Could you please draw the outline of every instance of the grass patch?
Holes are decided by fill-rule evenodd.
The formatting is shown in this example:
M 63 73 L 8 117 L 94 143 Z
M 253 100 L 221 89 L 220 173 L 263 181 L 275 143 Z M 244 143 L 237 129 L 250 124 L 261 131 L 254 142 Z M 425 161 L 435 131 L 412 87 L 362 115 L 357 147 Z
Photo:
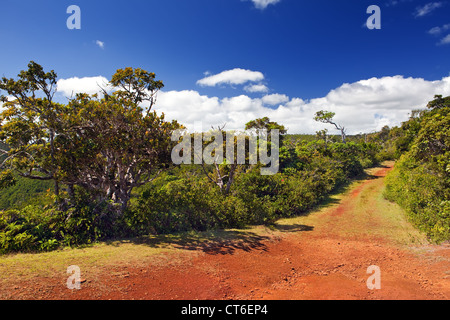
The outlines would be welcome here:
M 287 232 L 301 234 L 308 231 L 329 232 L 346 237 L 365 237 L 384 238 L 393 243 L 404 245 L 426 243 L 426 237 L 410 224 L 404 211 L 397 204 L 390 202 L 383 197 L 384 179 L 373 178 L 372 180 L 358 180 L 329 195 L 327 199 L 306 214 L 295 218 L 280 219 L 270 228 L 263 226 L 254 226 L 247 229 L 236 229 L 201 232 L 187 232 L 165 235 L 152 235 L 131 239 L 124 239 L 99 243 L 77 249 L 67 248 L 51 252 L 35 254 L 11 254 L 0 256 L 0 272 L 4 283 L 19 276 L 21 280 L 29 280 L 35 277 L 50 277 L 55 274 L 65 275 L 68 266 L 77 265 L 83 270 L 93 274 L 119 266 L 130 265 L 134 267 L 153 265 L 154 266 L 183 263 L 203 252 L 210 254 L 231 254 L 237 250 L 265 250 L 264 242 Z M 333 216 L 330 212 L 343 205 L 347 212 L 339 216 Z M 373 168 L 365 171 L 370 178 L 379 168 Z M 362 188 L 357 196 L 353 194 L 357 188 Z
M 277 225 L 288 226 L 301 225 L 313 228 L 321 233 L 333 234 L 345 238 L 368 239 L 381 239 L 396 245 L 427 244 L 426 235 L 415 228 L 409 221 L 405 212 L 400 206 L 385 199 L 383 195 L 385 189 L 384 178 L 375 176 L 378 170 L 394 165 L 386 161 L 382 166 L 365 170 L 367 180 L 357 180 L 337 193 L 332 194 L 321 204 L 317 208 L 306 215 L 298 217 L 278 220 Z

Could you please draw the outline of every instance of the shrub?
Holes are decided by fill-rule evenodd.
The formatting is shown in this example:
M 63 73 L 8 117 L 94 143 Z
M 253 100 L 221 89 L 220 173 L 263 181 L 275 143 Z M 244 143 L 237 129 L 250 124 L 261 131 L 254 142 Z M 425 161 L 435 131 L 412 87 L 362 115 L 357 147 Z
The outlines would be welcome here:
M 386 187 L 385 194 L 386 198 L 397 203 L 405 209 L 409 216 L 412 223 L 421 230 L 426 233 L 429 238 L 437 242 L 444 241 L 450 239 L 450 206 L 445 194 L 446 189 L 444 180 L 438 176 L 430 173 L 430 168 L 426 165 L 419 165 L 405 155 L 401 159 L 394 169 L 386 178 Z
M 408 143 L 408 152 L 401 157 L 395 168 L 387 177 L 387 185 L 385 194 L 388 199 L 396 202 L 405 208 L 413 223 L 427 234 L 429 238 L 437 242 L 450 240 L 450 164 L 450 105 L 446 104 L 422 113 L 420 118 L 415 118 L 407 123 L 412 124 L 414 129 L 409 131 L 416 133 L 412 142 Z M 437 99 L 429 103 L 441 102 L 446 100 Z
M 43 251 L 52 250 L 57 247 L 57 243 L 54 238 L 56 230 L 53 228 L 58 219 L 54 212 L 45 210 L 37 206 L 28 206 L 20 210 L 12 210 L 0 212 L 0 253 L 5 253 L 17 251 L 22 251 L 26 252 L 35 251 Z

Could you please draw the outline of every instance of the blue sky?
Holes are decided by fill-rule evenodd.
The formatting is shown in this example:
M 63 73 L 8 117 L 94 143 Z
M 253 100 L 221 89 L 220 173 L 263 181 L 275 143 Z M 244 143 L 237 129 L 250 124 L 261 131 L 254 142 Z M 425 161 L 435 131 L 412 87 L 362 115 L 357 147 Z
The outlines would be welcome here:
M 131 66 L 154 72 L 166 84 L 156 107 L 181 122 L 204 121 L 206 126 L 222 122 L 236 128 L 255 117 L 267 115 L 289 127 L 291 132 L 312 132 L 321 128 L 310 119 L 317 109 L 328 109 L 336 112 L 338 120 L 347 125 L 351 133 L 377 130 L 383 125 L 396 125 L 407 118 L 408 113 L 432 98 L 435 93 L 450 95 L 450 1 L 378 0 L 318 0 L 312 1 L 290 0 L 210 0 L 48 1 L 0 0 L 0 76 L 14 77 L 31 59 L 56 72 L 60 79 L 77 79 L 77 83 L 67 81 L 60 91 L 67 92 L 67 86 L 89 88 L 95 79 L 110 78 L 116 69 Z M 364 25 L 369 16 L 366 12 L 369 5 L 378 5 L 381 10 L 381 30 L 370 30 Z M 81 8 L 81 30 L 69 30 L 65 24 L 69 16 L 65 11 L 72 4 Z

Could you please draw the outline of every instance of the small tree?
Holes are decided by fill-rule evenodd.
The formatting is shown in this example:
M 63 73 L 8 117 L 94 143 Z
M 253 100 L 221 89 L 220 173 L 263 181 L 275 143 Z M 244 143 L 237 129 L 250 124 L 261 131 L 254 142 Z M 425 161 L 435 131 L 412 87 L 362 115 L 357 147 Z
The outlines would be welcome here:
M 335 112 L 323 111 L 323 110 L 316 112 L 314 119 L 314 120 L 319 122 L 331 124 L 335 126 L 337 130 L 339 130 L 341 134 L 343 144 L 344 143 L 346 143 L 346 136 L 345 127 L 339 125 L 333 121 L 333 117 L 335 116 Z
M 442 98 L 444 97 L 441 95 L 435 95 L 434 100 L 430 101 L 427 106 L 427 108 L 431 109 L 435 109 L 448 108 L 450 105 L 450 96 Z
M 223 195 L 227 196 L 230 192 L 231 187 L 235 179 L 235 176 L 238 170 L 245 165 L 238 164 L 236 150 L 238 138 L 233 133 L 228 133 L 224 130 L 225 125 L 212 128 L 212 131 L 206 133 L 202 133 L 203 139 L 203 143 L 210 144 L 206 148 L 202 148 L 201 162 L 204 173 L 210 181 L 218 186 Z M 212 159 L 213 173 L 208 172 L 203 154 L 203 150 L 207 150 L 207 155 Z M 218 155 L 215 154 L 216 151 L 220 151 L 227 156 L 225 159 L 219 159 Z M 230 151 L 233 155 L 232 159 L 230 159 Z M 227 142 L 227 138 L 233 140 Z M 211 147 L 215 147 L 216 148 L 211 150 Z M 230 147 L 234 149 L 231 152 Z M 221 141 L 217 141 L 218 137 Z M 214 140 L 212 144 L 210 140 Z
M 225 196 L 229 194 L 232 185 L 238 173 L 253 165 L 257 165 L 257 155 L 251 152 L 258 152 L 258 148 L 262 148 L 267 151 L 272 144 L 270 132 L 277 129 L 282 134 L 286 134 L 287 131 L 285 127 L 275 122 L 271 122 L 269 118 L 265 117 L 264 118 L 253 120 L 246 124 L 245 130 L 254 130 L 259 134 L 255 137 L 248 136 L 247 133 L 233 132 L 228 132 L 224 131 L 225 125 L 214 128 L 209 132 L 203 134 L 203 142 L 209 145 L 204 149 L 207 156 L 212 155 L 209 165 L 212 166 L 212 172 L 207 170 L 207 164 L 203 156 L 203 148 L 201 156 L 203 170 L 210 181 L 217 185 Z M 226 159 L 220 159 L 213 154 L 215 150 L 220 150 L 227 155 Z M 267 140 L 263 140 L 259 139 L 263 131 L 267 136 Z M 252 150 L 250 139 L 254 139 L 253 144 L 254 150 Z M 242 147 L 244 147 L 244 154 L 242 154 Z M 230 151 L 234 157 L 229 156 Z M 245 160 L 245 164 L 242 164 L 243 160 Z
M 271 133 L 269 132 L 274 129 L 278 129 L 280 134 L 284 136 L 287 132 L 287 130 L 284 126 L 272 121 L 267 117 L 263 117 L 255 120 L 253 120 L 247 123 L 245 127 L 246 130 L 253 129 L 254 129 L 258 130 L 263 129 L 267 130 L 267 133 Z

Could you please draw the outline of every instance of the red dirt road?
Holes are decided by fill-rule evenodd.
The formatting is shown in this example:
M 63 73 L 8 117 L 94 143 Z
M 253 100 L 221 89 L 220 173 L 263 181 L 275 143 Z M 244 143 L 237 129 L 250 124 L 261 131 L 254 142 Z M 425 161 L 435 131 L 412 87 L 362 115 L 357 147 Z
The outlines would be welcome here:
M 176 263 L 161 263 L 144 266 L 123 265 L 113 270 L 101 270 L 93 277 L 86 276 L 86 281 L 81 284 L 81 290 L 70 290 L 65 287 L 66 276 L 47 278 L 38 278 L 33 281 L 36 285 L 31 289 L 29 285 L 16 283 L 9 298 L 34 299 L 147 299 L 169 300 L 174 299 L 199 300 L 248 299 L 257 300 L 350 299 L 354 300 L 375 299 L 422 299 L 445 300 L 450 299 L 450 245 L 399 245 L 377 232 L 350 232 L 355 219 L 351 214 L 362 198 L 361 192 L 378 192 L 388 168 L 376 172 L 377 179 L 366 180 L 345 195 L 339 203 L 317 214 L 314 225 L 292 224 L 279 224 L 277 229 L 262 235 L 243 231 L 237 239 L 221 240 L 204 245 L 182 245 L 186 250 L 165 256 L 166 261 L 176 261 Z M 377 265 L 381 271 L 381 289 L 369 290 L 366 283 L 371 274 L 367 274 L 367 267 Z M 363 218 L 368 227 L 384 228 L 384 222 L 371 213 L 370 209 L 363 211 L 369 216 Z

